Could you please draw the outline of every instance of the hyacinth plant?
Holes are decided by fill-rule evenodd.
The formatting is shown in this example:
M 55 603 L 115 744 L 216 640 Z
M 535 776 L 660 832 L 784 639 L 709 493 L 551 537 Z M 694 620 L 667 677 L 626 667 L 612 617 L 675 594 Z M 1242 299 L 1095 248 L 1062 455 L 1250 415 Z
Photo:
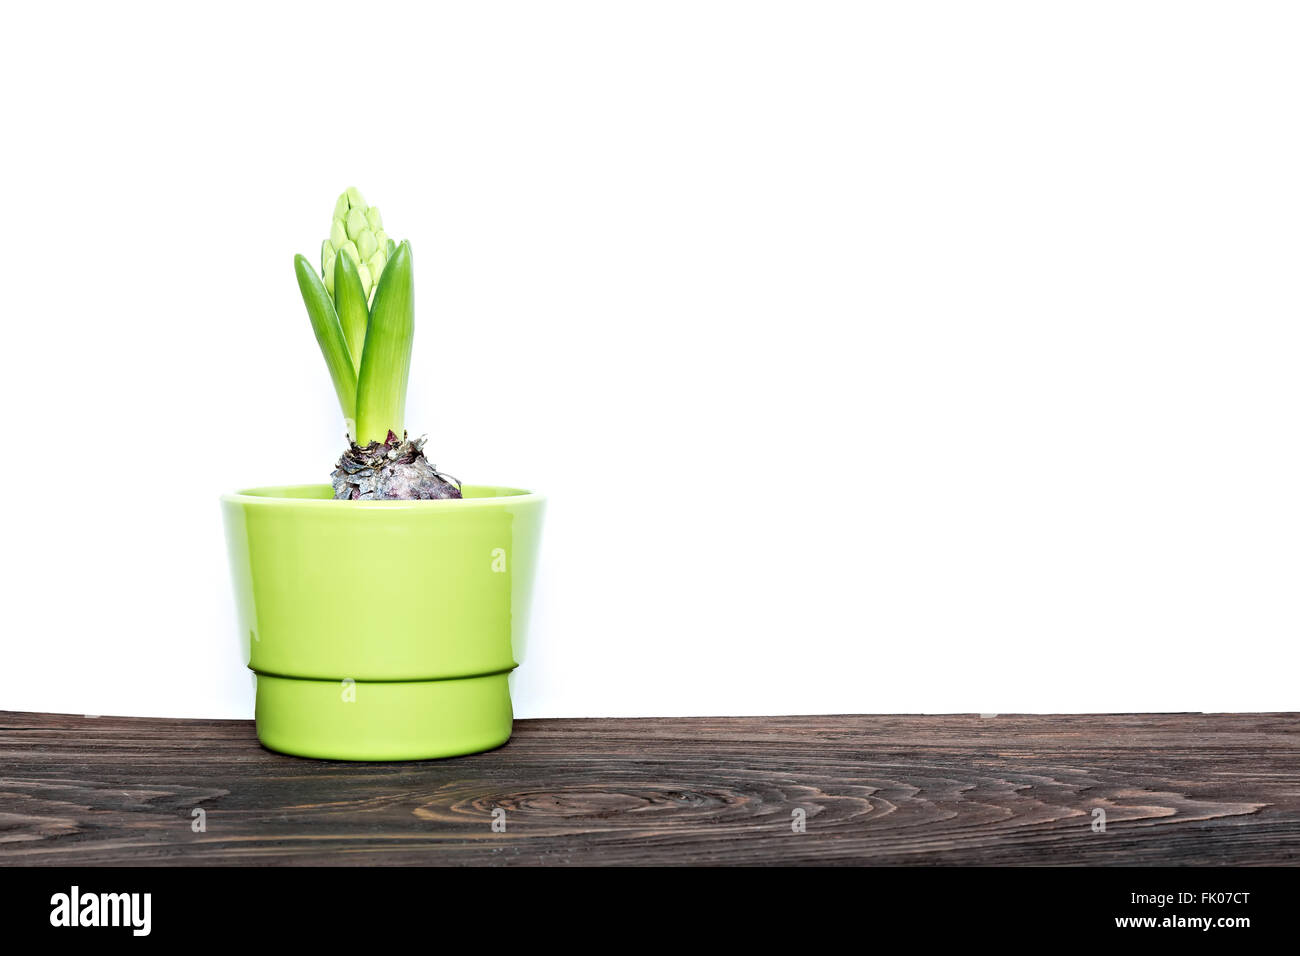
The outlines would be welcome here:
M 461 498 L 459 483 L 430 465 L 423 451 L 425 438 L 410 440 L 404 428 L 404 413 L 413 339 L 414 313 L 412 257 L 409 242 L 396 243 L 386 235 L 378 209 L 367 205 L 359 191 L 351 187 L 337 199 L 328 239 L 321 246 L 321 272 L 303 255 L 294 257 L 298 284 L 347 424 L 348 445 L 331 475 L 335 498 L 352 500 Z

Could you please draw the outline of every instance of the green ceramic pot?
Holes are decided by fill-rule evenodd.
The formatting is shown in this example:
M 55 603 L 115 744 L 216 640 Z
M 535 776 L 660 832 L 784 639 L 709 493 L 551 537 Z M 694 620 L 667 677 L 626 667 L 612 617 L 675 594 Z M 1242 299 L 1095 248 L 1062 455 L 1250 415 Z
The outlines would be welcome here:
M 462 500 L 406 501 L 334 501 L 328 484 L 250 489 L 221 498 L 246 661 L 256 675 L 256 723 L 259 740 L 269 749 L 302 756 L 350 760 L 428 759 L 482 751 L 505 743 L 513 727 L 508 677 L 522 657 L 544 506 L 543 497 L 510 487 L 464 486 Z

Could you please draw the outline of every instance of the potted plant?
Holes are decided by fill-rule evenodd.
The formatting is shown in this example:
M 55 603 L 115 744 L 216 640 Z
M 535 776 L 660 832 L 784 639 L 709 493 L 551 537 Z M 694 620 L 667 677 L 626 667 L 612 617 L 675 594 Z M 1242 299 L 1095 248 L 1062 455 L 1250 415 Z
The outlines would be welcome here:
M 351 760 L 424 759 L 483 751 L 506 742 L 513 726 L 508 677 L 521 657 L 544 507 L 541 495 L 497 485 L 461 485 L 427 461 L 423 439 L 411 440 L 404 429 L 404 409 L 414 326 L 413 270 L 410 245 L 387 239 L 378 211 L 351 188 L 336 203 L 330 236 L 322 245 L 321 273 L 302 255 L 294 258 L 298 284 L 343 411 L 348 443 L 328 483 L 249 488 L 221 498 L 246 662 L 256 675 L 256 724 L 259 740 L 269 749 L 302 756 Z

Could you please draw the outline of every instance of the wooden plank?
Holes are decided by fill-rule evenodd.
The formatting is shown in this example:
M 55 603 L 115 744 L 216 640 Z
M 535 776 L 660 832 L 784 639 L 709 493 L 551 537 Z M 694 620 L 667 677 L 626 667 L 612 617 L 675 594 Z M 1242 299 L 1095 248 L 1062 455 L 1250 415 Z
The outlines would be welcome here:
M 1300 864 L 1300 714 L 1017 716 L 865 716 L 517 721 L 513 740 L 497 752 L 436 762 L 372 764 L 312 761 L 275 754 L 258 747 L 251 722 L 114 718 L 0 712 L 0 864 L 876 864 Z M 505 832 L 493 832 L 493 809 L 505 810 Z M 1106 832 L 1092 829 L 1098 807 L 1106 813 Z M 195 809 L 205 812 L 206 831 L 193 831 Z M 798 810 L 806 817 L 806 832 L 793 832 Z

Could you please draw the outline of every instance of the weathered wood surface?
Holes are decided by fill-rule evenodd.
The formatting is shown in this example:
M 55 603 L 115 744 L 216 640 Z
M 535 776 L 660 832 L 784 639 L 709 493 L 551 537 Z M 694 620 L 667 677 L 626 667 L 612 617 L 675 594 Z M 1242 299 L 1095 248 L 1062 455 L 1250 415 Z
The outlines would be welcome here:
M 1300 864 L 1300 714 L 1057 716 L 867 716 L 517 721 L 513 741 L 493 753 L 435 762 L 374 764 L 311 761 L 274 754 L 257 745 L 251 722 L 115 718 L 0 712 L 0 865 L 90 864 Z M 505 832 L 493 832 L 494 808 L 504 810 Z M 1095 809 L 1105 810 L 1106 832 L 1094 832 Z M 206 831 L 195 832 L 195 809 L 204 810 Z M 791 827 L 800 809 L 807 816 L 805 833 Z

